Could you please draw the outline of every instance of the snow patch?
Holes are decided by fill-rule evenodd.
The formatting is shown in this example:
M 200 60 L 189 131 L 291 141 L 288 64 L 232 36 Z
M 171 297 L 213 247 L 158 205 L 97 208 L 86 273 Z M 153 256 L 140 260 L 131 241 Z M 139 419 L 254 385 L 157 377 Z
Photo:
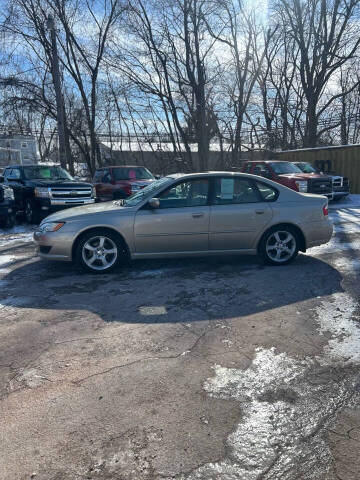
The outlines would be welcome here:
M 332 336 L 325 348 L 322 356 L 317 358 L 321 364 L 333 364 L 334 360 L 347 364 L 360 364 L 360 324 L 353 319 L 357 306 L 356 302 L 347 293 L 337 293 L 332 296 L 332 301 L 324 301 L 317 309 L 317 320 L 319 324 L 319 333 L 322 334 L 328 333 Z
M 18 225 L 10 229 L 0 229 L 0 247 L 7 246 L 14 243 L 19 242 L 33 242 L 33 233 L 35 229 L 34 226 L 26 225 Z
M 15 382 L 20 383 L 29 388 L 36 388 L 40 386 L 45 383 L 46 380 L 50 381 L 45 377 L 39 374 L 39 372 L 34 368 L 29 368 L 31 369 L 26 369 L 21 372 L 20 374 L 15 377 Z
M 8 273 L 12 270 L 9 268 L 12 262 L 15 261 L 16 257 L 13 255 L 0 255 L 0 274 L 3 274 Z

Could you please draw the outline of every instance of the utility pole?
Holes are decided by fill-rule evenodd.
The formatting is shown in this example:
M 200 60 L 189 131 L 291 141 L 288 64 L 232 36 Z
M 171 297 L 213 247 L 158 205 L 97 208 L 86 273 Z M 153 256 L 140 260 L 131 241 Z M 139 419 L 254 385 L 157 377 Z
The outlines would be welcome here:
M 50 32 L 51 46 L 52 55 L 51 56 L 51 71 L 56 95 L 57 117 L 57 125 L 59 144 L 59 158 L 61 167 L 66 168 L 67 164 L 66 153 L 65 130 L 64 115 L 64 105 L 62 93 L 59 66 L 59 62 L 56 37 L 55 26 L 53 17 L 50 14 L 47 19 L 47 26 Z

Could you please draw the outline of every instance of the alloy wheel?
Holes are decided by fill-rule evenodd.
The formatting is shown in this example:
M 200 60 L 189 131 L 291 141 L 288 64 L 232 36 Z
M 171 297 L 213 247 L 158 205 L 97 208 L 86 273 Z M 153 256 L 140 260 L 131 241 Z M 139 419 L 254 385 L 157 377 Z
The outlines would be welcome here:
M 291 259 L 295 252 L 297 247 L 296 240 L 293 234 L 288 231 L 274 231 L 268 238 L 266 242 L 266 253 L 270 260 L 277 263 L 281 263 L 286 262 Z
M 82 248 L 82 257 L 84 262 L 88 268 L 99 271 L 108 269 L 114 265 L 117 259 L 118 255 L 118 249 L 114 241 L 108 237 L 102 235 L 100 236 L 95 236 L 88 239 L 84 244 Z

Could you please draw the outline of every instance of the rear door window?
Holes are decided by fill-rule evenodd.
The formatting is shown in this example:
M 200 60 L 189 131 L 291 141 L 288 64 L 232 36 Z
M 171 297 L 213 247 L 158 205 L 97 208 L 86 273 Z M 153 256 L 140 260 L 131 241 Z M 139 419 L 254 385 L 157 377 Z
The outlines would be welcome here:
M 221 177 L 223 178 L 216 178 L 215 181 L 214 204 L 217 205 L 249 203 L 255 203 L 260 201 L 259 195 L 254 185 L 249 179 L 241 178 Z

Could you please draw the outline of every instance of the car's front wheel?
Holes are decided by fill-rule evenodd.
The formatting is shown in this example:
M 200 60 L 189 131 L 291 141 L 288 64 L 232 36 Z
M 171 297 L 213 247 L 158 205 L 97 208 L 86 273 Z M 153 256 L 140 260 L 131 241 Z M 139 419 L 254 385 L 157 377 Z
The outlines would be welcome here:
M 85 270 L 95 273 L 107 273 L 111 271 L 122 262 L 124 262 L 126 257 L 126 249 L 116 234 L 111 232 L 98 230 L 84 234 L 77 245 L 76 254 L 76 261 Z
M 40 219 L 39 211 L 35 208 L 33 203 L 31 199 L 26 199 L 24 207 L 24 212 L 27 223 L 32 224 L 38 224 Z
M 16 214 L 12 213 L 10 214 L 0 222 L 0 226 L 1 226 L 7 229 L 14 227 L 16 219 L 15 215 Z
M 284 226 L 279 226 L 271 229 L 266 233 L 261 242 L 260 248 L 260 252 L 265 262 L 274 265 L 282 265 L 287 264 L 293 260 L 297 256 L 299 249 L 299 239 L 296 231 L 290 227 Z

